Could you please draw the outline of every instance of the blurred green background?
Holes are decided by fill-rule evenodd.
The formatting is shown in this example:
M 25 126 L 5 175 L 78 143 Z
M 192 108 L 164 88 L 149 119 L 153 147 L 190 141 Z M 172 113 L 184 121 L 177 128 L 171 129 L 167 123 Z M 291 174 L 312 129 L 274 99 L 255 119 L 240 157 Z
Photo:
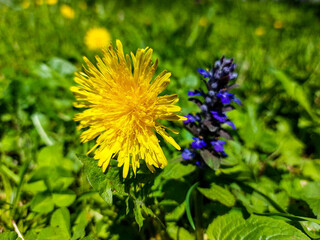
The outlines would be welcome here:
M 198 109 L 187 100 L 187 91 L 197 88 L 202 84 L 196 68 L 210 68 L 213 62 L 223 56 L 236 59 L 239 87 L 233 91 L 244 103 L 229 115 L 239 130 L 232 132 L 235 140 L 228 145 L 229 162 L 246 164 L 255 180 L 264 175 L 269 176 L 276 185 L 285 179 L 298 178 L 316 182 L 320 181 L 320 13 L 319 3 L 304 1 L 215 1 L 211 0 L 181 1 L 100 1 L 52 0 L 20 1 L 0 0 L 0 7 L 0 158 L 0 232 L 13 230 L 11 219 L 15 220 L 27 239 L 44 239 L 48 231 L 54 232 L 55 222 L 60 208 L 71 213 L 68 233 L 76 240 L 88 234 L 103 239 L 111 236 L 118 239 L 121 226 L 128 227 L 128 233 L 140 236 L 136 225 L 122 217 L 116 205 L 109 207 L 94 193 L 86 194 L 90 189 L 76 154 L 84 154 L 92 143 L 81 145 L 76 125 L 72 119 L 77 110 L 71 106 L 74 99 L 69 87 L 73 85 L 73 73 L 81 69 L 83 55 L 94 61 L 94 56 L 101 53 L 89 49 L 85 42 L 85 36 L 90 29 L 97 27 L 105 28 L 114 44 L 116 39 L 121 39 L 126 53 L 148 46 L 154 49 L 154 59 L 159 58 L 159 72 L 166 69 L 172 73 L 172 80 L 166 93 L 179 93 L 183 115 Z M 182 147 L 187 147 L 192 138 L 179 122 L 172 125 L 182 133 L 175 137 Z M 163 144 L 168 159 L 177 158 L 180 153 Z M 278 192 L 274 186 L 270 191 Z M 143 236 L 154 236 L 152 232 Z

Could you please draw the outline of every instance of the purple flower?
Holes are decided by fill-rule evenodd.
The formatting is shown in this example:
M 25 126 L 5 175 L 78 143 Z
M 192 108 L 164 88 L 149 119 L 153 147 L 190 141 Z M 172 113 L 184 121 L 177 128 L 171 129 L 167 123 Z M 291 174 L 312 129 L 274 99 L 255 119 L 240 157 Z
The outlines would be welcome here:
M 227 121 L 227 115 L 226 117 L 225 113 L 214 111 L 210 111 L 215 119 L 223 123 Z
M 217 141 L 212 141 L 210 142 L 211 144 L 214 148 L 216 152 L 224 152 L 224 146 L 226 143 L 225 141 L 219 140 L 215 140 Z
M 234 129 L 236 129 L 235 125 L 232 121 L 228 120 L 228 119 L 225 113 L 221 112 L 222 113 L 215 111 L 210 111 L 215 119 L 221 122 L 221 123 L 225 123 L 232 127 Z
M 195 155 L 195 153 L 190 151 L 189 149 L 185 148 L 183 152 L 182 153 L 182 158 L 185 160 L 191 160 Z
M 188 91 L 188 95 L 189 97 L 194 96 L 201 96 L 201 92 L 197 90 L 193 91 Z
M 193 141 L 194 140 L 191 145 L 194 149 L 199 149 L 204 147 L 207 146 L 206 142 L 203 140 L 199 138 L 195 137 L 193 137 Z
M 184 123 L 192 123 L 196 121 L 199 121 L 199 117 L 197 116 L 191 115 L 193 114 L 187 114 L 189 115 L 185 115 L 183 116 L 187 118 L 188 119 L 182 122 Z
M 235 131 L 236 127 L 235 124 L 231 121 L 226 121 L 226 125 L 227 124 L 233 128 L 231 129 L 234 129 Z
M 211 72 L 204 69 L 202 69 L 198 68 L 197 70 L 199 74 L 200 72 L 201 76 L 202 74 L 204 78 L 209 78 L 207 77 L 211 78 L 212 74 Z
M 227 91 L 220 91 L 216 96 L 220 98 L 222 103 L 225 104 L 230 104 L 232 100 L 233 101 L 237 103 L 237 104 L 241 105 L 241 101 L 237 98 L 235 98 L 234 94 L 226 92 Z

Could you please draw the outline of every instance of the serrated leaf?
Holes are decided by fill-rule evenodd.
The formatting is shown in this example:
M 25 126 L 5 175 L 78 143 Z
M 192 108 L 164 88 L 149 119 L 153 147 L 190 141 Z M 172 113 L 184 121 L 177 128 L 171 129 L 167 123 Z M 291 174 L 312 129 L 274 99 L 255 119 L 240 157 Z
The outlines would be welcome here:
M 206 197 L 212 200 L 216 200 L 220 202 L 222 204 L 226 206 L 230 207 L 234 206 L 236 200 L 234 196 L 230 192 L 230 191 L 220 186 L 213 183 L 212 183 L 210 187 L 211 188 L 198 188 L 199 191 Z
M 207 232 L 209 239 L 214 240 L 245 240 L 249 239 L 270 240 L 285 240 L 289 239 L 302 240 L 308 240 L 309 238 L 305 235 L 298 229 L 290 225 L 285 222 L 280 220 L 276 220 L 268 217 L 257 216 L 253 215 L 248 219 L 244 220 L 240 212 L 232 212 L 222 216 L 217 217 L 208 227 Z
M 165 168 L 162 174 L 162 177 L 166 179 L 179 179 L 187 175 L 188 175 L 194 171 L 195 171 L 196 167 L 197 166 L 191 165 L 184 165 L 178 161 L 171 161 L 173 162 L 169 162 L 168 166 Z
M 136 221 L 139 226 L 139 228 L 140 230 L 143 225 L 144 217 L 142 216 L 141 205 L 142 204 L 140 200 L 135 200 L 134 203 L 134 208 L 133 210 L 135 218 Z
M 97 166 L 97 161 L 93 159 L 86 156 L 80 155 L 82 156 L 78 156 L 81 161 L 84 165 L 84 171 L 90 184 L 95 191 L 99 192 L 100 196 L 109 204 L 113 203 L 112 202 L 112 195 L 117 195 L 120 197 L 126 196 L 127 194 L 125 191 L 125 185 L 122 180 L 122 176 L 121 169 L 117 167 L 111 167 L 107 169 L 106 173 L 103 173 L 101 168 Z
M 68 209 L 66 208 L 59 208 L 52 214 L 50 224 L 53 227 L 58 227 L 60 230 L 68 235 L 68 238 L 70 238 L 70 214 Z

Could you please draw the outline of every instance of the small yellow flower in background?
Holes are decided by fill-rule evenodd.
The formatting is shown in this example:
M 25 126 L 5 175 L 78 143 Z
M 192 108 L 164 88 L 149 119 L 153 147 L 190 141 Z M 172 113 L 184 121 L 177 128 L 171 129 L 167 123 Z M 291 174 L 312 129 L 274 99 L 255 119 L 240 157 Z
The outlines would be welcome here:
M 25 0 L 21 3 L 21 7 L 24 9 L 26 9 L 30 7 L 30 1 L 29 0 Z
M 37 0 L 34 2 L 38 5 L 43 5 L 43 0 Z
M 261 36 L 265 35 L 266 32 L 264 27 L 260 26 L 261 27 L 256 28 L 255 33 L 257 36 Z
M 199 25 L 203 27 L 206 27 L 207 26 L 209 22 L 207 17 L 201 17 L 199 20 Z
M 46 3 L 49 5 L 53 5 L 57 4 L 58 0 L 46 0 Z
M 63 4 L 62 6 L 61 4 L 60 11 L 61 13 L 65 18 L 72 19 L 75 17 L 75 13 L 74 11 L 69 5 Z
M 158 118 L 173 121 L 186 120 L 186 118 L 178 115 L 182 108 L 175 105 L 178 101 L 177 94 L 158 96 L 169 85 L 171 73 L 164 71 L 152 80 L 158 64 L 157 60 L 153 64 L 151 59 L 153 50 L 149 48 L 138 49 L 136 54 L 124 55 L 121 42 L 116 40 L 117 49 L 113 49 L 112 45 L 108 48 L 102 49 L 103 58 L 96 57 L 97 67 L 84 57 L 87 68 L 84 72 L 76 73 L 74 81 L 82 85 L 70 87 L 78 102 L 74 103 L 75 107 L 88 109 L 75 115 L 74 121 L 80 121 L 78 129 L 88 128 L 81 135 L 81 142 L 87 142 L 96 138 L 96 144 L 87 154 L 95 150 L 94 157 L 104 172 L 107 168 L 111 159 L 117 156 L 118 167 L 123 167 L 123 178 L 127 177 L 130 165 L 135 175 L 140 165 L 139 159 L 143 159 L 151 172 L 155 171 L 154 167 L 163 168 L 167 165 L 167 160 L 160 146 L 159 141 L 154 131 L 163 137 L 165 141 L 173 145 L 176 149 L 180 150 L 180 146 L 175 141 L 165 130 L 165 126 L 157 122 Z M 177 135 L 177 131 L 168 129 Z
M 84 39 L 86 46 L 91 50 L 98 50 L 109 45 L 111 40 L 111 38 L 110 34 L 107 30 L 107 29 L 101 27 L 97 27 L 89 30 L 87 32 Z
M 279 29 L 283 28 L 283 22 L 279 20 L 276 20 L 273 25 L 275 29 Z

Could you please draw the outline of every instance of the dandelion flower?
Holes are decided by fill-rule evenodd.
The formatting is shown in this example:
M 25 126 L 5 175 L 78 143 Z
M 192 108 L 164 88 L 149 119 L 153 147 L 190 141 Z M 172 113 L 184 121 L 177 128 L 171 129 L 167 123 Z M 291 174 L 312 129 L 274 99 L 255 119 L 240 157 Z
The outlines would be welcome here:
M 28 0 L 24 0 L 21 5 L 23 9 L 26 9 L 30 7 L 30 1 Z
M 273 25 L 275 29 L 282 29 L 283 27 L 283 22 L 280 20 L 276 20 Z
M 199 24 L 201 27 L 205 27 L 208 26 L 209 23 L 208 18 L 204 17 L 201 17 L 199 20 Z
M 110 34 L 107 30 L 107 29 L 100 27 L 89 29 L 85 36 L 85 38 L 84 40 L 87 47 L 91 50 L 98 50 L 109 45 L 111 40 L 111 38 Z
M 104 172 L 107 168 L 111 158 L 117 157 L 118 167 L 123 167 L 123 178 L 127 177 L 130 165 L 135 175 L 140 165 L 139 160 L 143 159 L 151 172 L 155 171 L 154 167 L 163 168 L 167 165 L 167 161 L 156 136 L 155 132 L 162 136 L 165 141 L 173 145 L 176 149 L 180 150 L 180 146 L 175 141 L 165 130 L 165 126 L 157 122 L 158 118 L 172 121 L 185 120 L 187 118 L 177 115 L 182 109 L 174 104 L 178 102 L 178 98 L 176 94 L 171 95 L 157 96 L 169 85 L 171 73 L 164 71 L 152 80 L 157 67 L 158 61 L 152 62 L 151 58 L 153 50 L 149 48 L 138 49 L 135 55 L 131 51 L 131 60 L 128 54 L 124 55 L 121 41 L 116 40 L 117 49 L 113 49 L 112 44 L 108 48 L 102 49 L 103 57 L 96 57 L 97 67 L 84 57 L 87 68 L 84 72 L 76 73 L 75 81 L 81 85 L 70 87 L 78 101 L 73 106 L 80 108 L 89 108 L 76 115 L 74 120 L 80 122 L 78 129 L 87 128 L 81 135 L 81 142 L 87 142 L 96 138 L 96 144 L 87 154 L 95 150 L 94 157 Z M 173 133 L 178 134 L 175 130 L 170 129 Z
M 49 5 L 53 5 L 57 4 L 58 0 L 46 0 L 46 3 Z
M 266 32 L 264 27 L 261 26 L 257 28 L 256 27 L 255 34 L 260 37 L 261 36 L 265 35 Z
M 65 18 L 72 19 L 74 18 L 75 14 L 74 10 L 68 5 L 64 4 L 62 6 L 61 4 L 60 11 L 61 13 Z

